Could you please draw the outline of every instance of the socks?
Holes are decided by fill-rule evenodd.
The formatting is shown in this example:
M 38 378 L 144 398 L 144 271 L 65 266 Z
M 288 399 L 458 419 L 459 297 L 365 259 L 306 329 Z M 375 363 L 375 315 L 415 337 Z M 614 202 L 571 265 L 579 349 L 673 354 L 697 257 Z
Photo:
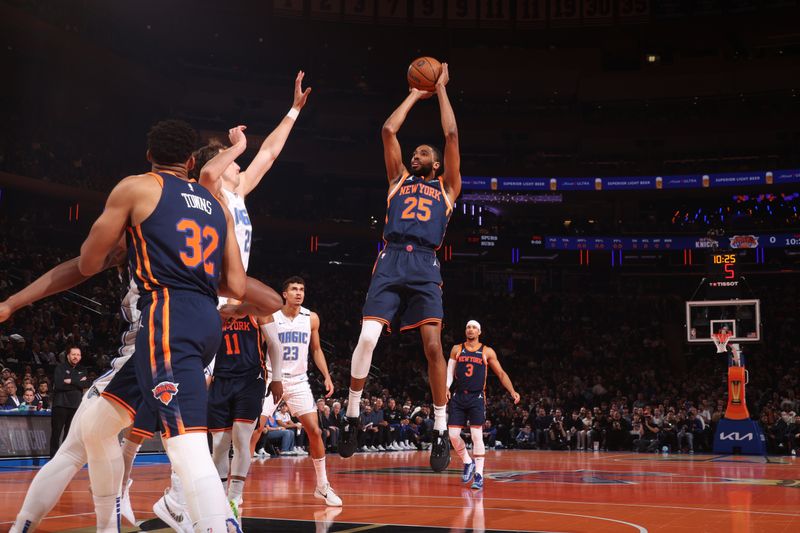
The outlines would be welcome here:
M 97 521 L 97 533 L 118 533 L 120 530 L 120 498 L 115 495 L 110 496 L 93 496 Z
M 482 477 L 484 470 L 484 463 L 485 457 L 483 456 L 477 456 L 475 457 L 476 467 L 476 473 L 481 475 Z
M 244 484 L 245 484 L 244 480 L 236 479 L 231 479 L 228 487 L 228 491 L 227 495 L 229 500 L 233 500 L 237 502 L 241 500 L 243 492 Z
M 444 405 L 440 406 L 434 405 L 434 424 L 433 428 L 435 431 L 444 432 L 447 430 L 446 415 L 446 406 Z
M 122 489 L 123 495 L 127 490 L 128 486 L 128 482 L 130 479 L 133 462 L 141 446 L 140 444 L 126 439 L 124 439 L 122 447 L 122 452 L 124 464 L 124 470 L 122 484 Z
M 183 489 L 181 480 L 173 469 L 171 472 L 171 485 L 169 490 L 169 494 L 172 499 L 179 505 L 184 508 L 186 507 L 186 502 Z
M 363 390 L 355 391 L 349 388 L 348 404 L 346 410 L 346 416 L 352 418 L 357 418 L 360 413 L 360 403 L 362 395 Z
M 321 488 L 328 484 L 328 481 L 326 471 L 326 460 L 324 456 L 318 459 L 313 459 L 313 462 L 316 475 L 317 483 L 317 487 Z

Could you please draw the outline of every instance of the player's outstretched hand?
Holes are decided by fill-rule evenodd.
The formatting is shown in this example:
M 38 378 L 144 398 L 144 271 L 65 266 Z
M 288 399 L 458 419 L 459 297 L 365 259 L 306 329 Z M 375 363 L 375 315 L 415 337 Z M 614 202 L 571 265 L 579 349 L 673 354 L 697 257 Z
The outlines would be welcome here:
M 441 73 L 435 84 L 438 91 L 439 87 L 445 87 L 449 81 L 449 71 L 447 63 L 442 63 L 441 68 Z
M 232 146 L 237 146 L 246 147 L 246 137 L 244 133 L 246 129 L 246 125 L 239 125 L 229 130 L 229 139 Z
M 295 79 L 293 108 L 299 110 L 303 108 L 307 101 L 309 95 L 312 89 L 308 87 L 303 91 L 302 84 L 305 72 L 299 71 Z
M 515 391 L 511 394 L 514 404 L 518 404 L 520 400 L 520 394 Z
M 274 381 L 269 384 L 268 392 L 272 394 L 273 400 L 276 404 L 279 402 L 283 395 L 283 389 L 282 382 L 276 382 Z
M 334 386 L 330 377 L 329 375 L 324 381 L 324 385 L 326 390 L 326 394 L 325 397 L 328 398 L 333 394 L 334 390 Z

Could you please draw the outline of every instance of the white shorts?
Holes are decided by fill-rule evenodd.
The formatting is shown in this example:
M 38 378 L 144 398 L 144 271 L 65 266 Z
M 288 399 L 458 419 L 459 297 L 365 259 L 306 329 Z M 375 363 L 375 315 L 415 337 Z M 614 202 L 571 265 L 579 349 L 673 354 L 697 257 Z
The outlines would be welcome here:
M 309 384 L 307 380 L 301 381 L 283 381 L 283 395 L 276 404 L 268 390 L 262 409 L 262 416 L 273 416 L 277 407 L 282 401 L 287 404 L 291 415 L 295 417 L 299 417 L 316 411 L 316 404 Z M 271 380 L 266 383 L 268 389 Z
M 125 355 L 114 358 L 111 362 L 111 368 L 96 379 L 83 395 L 83 399 L 99 396 L 114 377 L 129 359 L 130 359 L 131 355 Z

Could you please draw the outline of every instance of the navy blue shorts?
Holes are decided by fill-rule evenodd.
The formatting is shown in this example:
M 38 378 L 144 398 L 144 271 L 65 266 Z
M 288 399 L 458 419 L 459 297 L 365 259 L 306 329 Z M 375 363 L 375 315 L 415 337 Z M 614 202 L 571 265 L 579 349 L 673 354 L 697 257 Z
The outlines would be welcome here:
M 472 427 L 483 426 L 486 419 L 485 412 L 485 398 L 483 392 L 470 392 L 464 393 L 458 392 L 451 397 L 448 405 L 449 409 L 448 418 L 448 427 Z
M 401 332 L 415 328 L 427 323 L 441 323 L 443 318 L 442 291 L 442 280 L 438 260 L 434 250 L 413 244 L 401 244 L 391 243 L 378 255 L 362 312 L 363 319 L 377 320 L 387 326 L 390 332 L 395 317 L 399 314 L 399 328 Z
M 136 357 L 135 352 L 113 377 L 101 394 L 101 396 L 116 403 L 124 408 L 129 414 L 133 422 L 141 403 L 142 395 L 136 376 L 134 357 Z
M 259 419 L 266 391 L 266 382 L 259 375 L 247 377 L 215 377 L 209 389 L 208 404 L 208 431 L 220 431 L 232 429 L 233 422 L 240 422 L 251 423 Z
M 162 289 L 141 296 L 142 325 L 137 335 L 134 355 L 129 362 L 133 362 L 139 392 L 140 404 L 135 406 L 129 370 L 115 375 L 103 395 L 126 407 L 137 419 L 134 425 L 137 433 L 143 436 L 158 429 L 168 438 L 186 433 L 207 431 L 207 394 L 204 371 L 220 344 L 222 328 L 221 319 L 211 298 L 190 292 Z
M 133 425 L 130 431 L 131 435 L 139 436 L 144 439 L 152 438 L 156 432 L 161 430 L 158 414 L 150 410 L 146 405 L 142 404 L 142 393 L 136 375 L 136 368 L 133 355 L 114 376 L 101 395 L 106 398 L 120 405 L 128 411 L 133 421 Z

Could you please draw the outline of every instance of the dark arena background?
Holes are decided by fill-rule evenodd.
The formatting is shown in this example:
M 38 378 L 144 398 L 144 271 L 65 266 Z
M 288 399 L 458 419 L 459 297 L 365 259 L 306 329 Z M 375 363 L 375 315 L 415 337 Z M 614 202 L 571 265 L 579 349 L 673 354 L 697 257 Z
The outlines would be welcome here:
M 305 280 L 305 306 L 320 315 L 320 338 L 335 390 L 327 399 L 321 371 L 309 363 L 310 389 L 335 415 L 348 398 L 350 363 L 361 329 L 362 310 L 376 257 L 384 250 L 387 186 L 380 127 L 408 93 L 406 69 L 415 57 L 431 56 L 449 65 L 447 90 L 458 123 L 462 184 L 438 257 L 443 277 L 443 355 L 464 341 L 467 320 L 481 322 L 481 342 L 492 347 L 522 400 L 516 405 L 492 371 L 485 386 L 485 486 L 477 490 L 461 482 L 462 462 L 454 449 L 448 469 L 437 474 L 428 466 L 434 417 L 424 347 L 415 331 L 380 337 L 362 398 L 373 410 L 398 420 L 407 439 L 368 437 L 351 459 L 340 458 L 336 433 L 340 421 L 320 411 L 329 480 L 344 505 L 332 508 L 313 496 L 316 478 L 304 430 L 291 428 L 296 446 L 266 443 L 253 457 L 240 508 L 243 531 L 480 531 L 787 532 L 800 530 L 800 346 L 800 32 L 797 0 L 140 0 L 0 0 L 3 86 L 0 167 L 0 410 L 0 531 L 12 527 L 34 476 L 51 456 L 52 395 L 69 346 L 80 347 L 88 384 L 108 370 L 126 325 L 118 307 L 127 285 L 117 268 L 9 314 L 8 299 L 51 268 L 77 255 L 110 190 L 124 177 L 149 172 L 145 142 L 151 125 L 166 118 L 184 119 L 200 134 L 197 148 L 212 138 L 228 143 L 228 129 L 246 124 L 247 150 L 236 160 L 244 170 L 292 106 L 297 71 L 312 91 L 275 163 L 246 201 L 253 230 L 248 274 L 281 292 L 284 279 L 297 274 Z M 170 483 L 169 462 L 158 439 L 146 441 L 134 465 L 129 494 L 137 525 L 122 521 L 120 531 L 169 530 L 152 509 Z M 79 470 L 36 531 L 94 531 L 96 521 L 87 468 Z M 445 145 L 436 96 L 414 106 L 398 135 L 406 165 L 419 144 Z M 711 336 L 725 330 L 733 334 L 720 354 Z

